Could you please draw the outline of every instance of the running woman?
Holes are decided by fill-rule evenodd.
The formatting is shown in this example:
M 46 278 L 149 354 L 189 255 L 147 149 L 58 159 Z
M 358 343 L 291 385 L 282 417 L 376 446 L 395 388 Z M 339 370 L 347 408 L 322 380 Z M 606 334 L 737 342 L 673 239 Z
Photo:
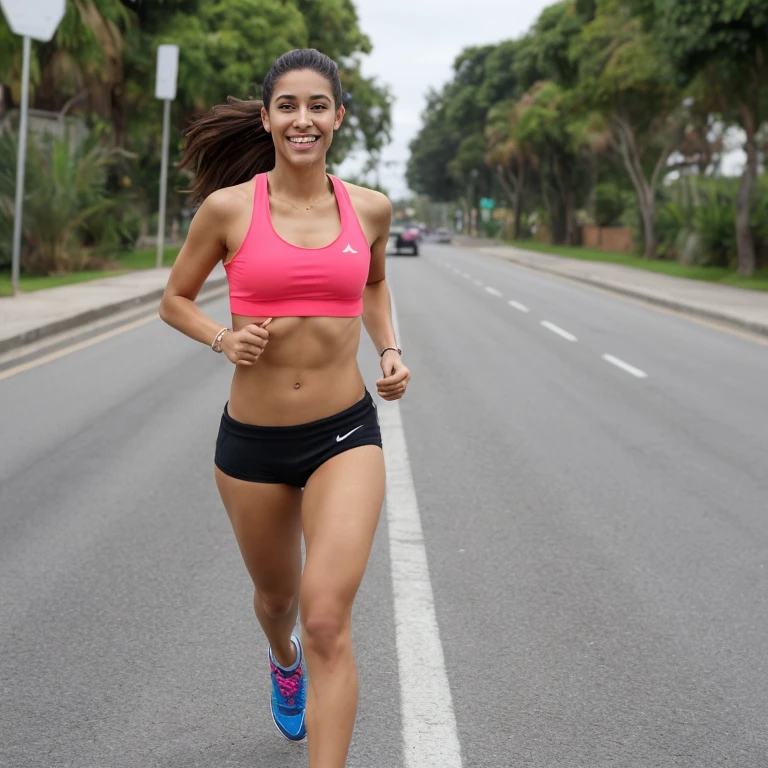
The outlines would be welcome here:
M 352 604 L 365 571 L 384 498 L 385 470 L 376 407 L 356 363 L 362 321 L 381 358 L 382 377 L 376 382 L 378 396 L 389 402 L 402 398 L 410 378 L 395 337 L 385 273 L 385 252 L 391 217 L 391 202 L 378 192 L 345 183 L 326 172 L 326 155 L 346 113 L 337 65 L 315 49 L 289 51 L 274 62 L 263 83 L 263 101 L 230 99 L 195 122 L 188 132 L 183 162 L 196 170 L 192 191 L 200 205 L 171 273 L 160 308 L 161 319 L 183 333 L 221 353 L 235 366 L 229 399 L 224 408 L 215 450 L 215 480 L 254 588 L 254 610 L 269 644 L 272 719 L 282 735 L 295 742 L 308 736 L 310 768 L 344 768 L 357 709 L 357 675 L 351 640 Z M 222 327 L 202 313 L 194 302 L 206 278 L 221 260 L 228 276 L 232 327 Z M 307 553 L 302 575 L 302 533 Z M 301 616 L 301 640 L 293 631 Z

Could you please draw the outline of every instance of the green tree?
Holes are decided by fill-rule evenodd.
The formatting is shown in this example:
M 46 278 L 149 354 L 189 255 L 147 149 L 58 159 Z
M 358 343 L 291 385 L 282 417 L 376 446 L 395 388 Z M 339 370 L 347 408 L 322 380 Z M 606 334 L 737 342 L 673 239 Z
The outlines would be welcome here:
M 580 107 L 574 100 L 571 93 L 552 81 L 541 81 L 533 86 L 522 98 L 518 106 L 518 123 L 515 133 L 517 141 L 527 147 L 533 167 L 538 171 L 545 203 L 549 212 L 552 240 L 556 243 L 576 244 L 578 240 L 576 213 L 579 191 L 585 186 L 578 184 L 582 132 Z
M 416 137 L 409 143 L 410 153 L 406 168 L 406 179 L 410 188 L 418 193 L 428 195 L 434 200 L 447 202 L 455 200 L 459 193 L 459 186 L 448 170 L 449 164 L 456 154 L 461 138 L 459 130 L 447 122 L 448 88 L 444 88 L 441 93 L 431 89 L 427 96 L 427 103 L 422 115 L 422 126 Z
M 513 206 L 513 236 L 516 240 L 520 235 L 523 200 L 526 189 L 526 171 L 533 157 L 533 146 L 520 134 L 520 120 L 525 108 L 524 101 L 509 101 L 496 104 L 489 112 L 487 120 L 486 133 L 488 144 L 486 163 L 496 172 L 499 183 Z
M 485 160 L 485 122 L 487 110 L 498 101 L 511 96 L 516 87 L 517 77 L 510 66 L 514 52 L 512 45 L 471 46 L 461 51 L 454 61 L 452 80 L 439 91 L 430 91 L 427 96 L 427 105 L 422 114 L 423 126 L 410 145 L 411 153 L 405 174 L 410 188 L 419 193 L 429 195 L 433 200 L 447 202 L 463 198 L 466 209 L 480 194 L 490 191 L 490 176 Z
M 574 55 L 574 42 L 579 36 L 588 16 L 574 0 L 564 0 L 545 9 L 537 20 L 530 33 L 518 42 L 514 65 L 521 90 L 515 116 L 515 138 L 526 147 L 530 167 L 537 176 L 544 203 L 549 214 L 553 242 L 575 244 L 578 239 L 576 209 L 587 193 L 591 176 L 585 166 L 583 155 L 587 137 L 585 127 L 588 115 L 584 105 L 573 93 L 577 80 L 578 68 Z
M 106 120 L 112 128 L 100 141 L 121 149 L 120 162 L 106 169 L 106 191 L 142 208 L 145 226 L 157 200 L 162 110 L 154 95 L 156 52 L 159 43 L 176 43 L 180 48 L 178 93 L 172 109 L 173 125 L 170 161 L 170 189 L 185 189 L 188 180 L 173 167 L 179 155 L 181 134 L 190 118 L 233 95 L 244 98 L 260 96 L 260 85 L 273 60 L 291 48 L 316 47 L 338 61 L 345 90 L 346 120 L 334 140 L 330 163 L 339 164 L 350 151 L 360 148 L 368 152 L 372 165 L 391 136 L 391 96 L 386 87 L 362 74 L 360 58 L 371 50 L 371 42 L 360 29 L 352 0 L 119 0 L 70 0 L 60 27 L 50 43 L 33 45 L 31 107 L 79 115 L 89 128 Z M 21 50 L 20 39 L 11 33 L 4 18 L 0 18 L 0 118 L 18 102 Z M 169 198 L 169 214 L 178 213 L 184 202 L 180 194 Z
M 683 104 L 684 95 L 676 84 L 675 71 L 667 50 L 647 20 L 635 13 L 631 3 L 620 0 L 597 0 L 597 15 L 574 43 L 573 55 L 580 61 L 580 76 L 577 91 L 584 104 L 603 114 L 635 190 L 642 218 L 646 258 L 656 257 L 657 241 L 655 227 L 657 190 L 666 171 L 669 157 L 681 141 L 687 117 Z
M 710 88 L 715 89 L 722 102 L 724 119 L 735 119 L 745 132 L 744 148 L 747 159 L 736 202 L 736 236 L 739 274 L 751 277 L 756 267 L 756 254 L 750 223 L 751 208 L 758 169 L 758 137 L 760 129 L 768 118 L 768 6 L 764 0 L 656 0 L 660 12 L 659 27 L 663 40 L 673 56 L 684 84 L 704 75 Z

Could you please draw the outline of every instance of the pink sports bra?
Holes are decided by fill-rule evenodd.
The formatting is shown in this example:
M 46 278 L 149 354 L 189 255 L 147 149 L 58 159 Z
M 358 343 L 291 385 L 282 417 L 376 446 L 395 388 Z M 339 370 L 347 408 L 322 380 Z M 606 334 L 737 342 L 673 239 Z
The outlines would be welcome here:
M 367 281 L 370 263 L 370 249 L 344 184 L 330 175 L 340 214 L 341 233 L 330 245 L 320 248 L 305 248 L 292 245 L 280 237 L 273 228 L 270 212 L 266 173 L 255 176 L 255 194 L 251 221 L 246 237 L 233 258 L 224 265 L 228 277 L 231 313 L 251 317 L 317 316 L 354 317 L 362 315 L 362 293 Z

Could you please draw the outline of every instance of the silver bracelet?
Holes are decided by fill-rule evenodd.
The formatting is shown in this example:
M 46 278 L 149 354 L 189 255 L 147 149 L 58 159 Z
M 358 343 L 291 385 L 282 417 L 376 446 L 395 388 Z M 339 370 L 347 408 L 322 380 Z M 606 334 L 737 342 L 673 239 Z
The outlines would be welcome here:
M 231 329 L 224 327 L 220 329 L 211 345 L 211 348 L 214 352 L 221 353 L 222 349 L 221 342 L 225 333 Z

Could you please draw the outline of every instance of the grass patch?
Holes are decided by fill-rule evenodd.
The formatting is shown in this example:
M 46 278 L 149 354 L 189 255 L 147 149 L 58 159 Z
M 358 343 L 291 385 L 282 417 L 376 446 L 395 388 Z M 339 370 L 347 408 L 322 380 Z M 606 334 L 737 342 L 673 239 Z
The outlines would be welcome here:
M 768 291 L 768 269 L 759 270 L 750 278 L 740 276 L 732 269 L 721 267 L 688 266 L 676 262 L 659 260 L 648 260 L 638 255 L 601 251 L 579 247 L 551 245 L 530 241 L 506 241 L 508 245 L 526 250 L 597 262 L 612 263 L 667 275 L 755 290 Z
M 155 247 L 118 253 L 114 258 L 117 268 L 112 270 L 101 270 L 76 272 L 64 275 L 52 276 L 32 276 L 21 274 L 19 283 L 22 292 L 30 292 L 55 287 L 85 282 L 100 278 L 117 276 L 134 270 L 150 269 L 155 267 L 156 251 Z M 10 270 L 0 272 L 0 296 L 13 296 Z M 164 248 L 163 266 L 172 266 L 180 249 L 180 246 L 169 246 Z

